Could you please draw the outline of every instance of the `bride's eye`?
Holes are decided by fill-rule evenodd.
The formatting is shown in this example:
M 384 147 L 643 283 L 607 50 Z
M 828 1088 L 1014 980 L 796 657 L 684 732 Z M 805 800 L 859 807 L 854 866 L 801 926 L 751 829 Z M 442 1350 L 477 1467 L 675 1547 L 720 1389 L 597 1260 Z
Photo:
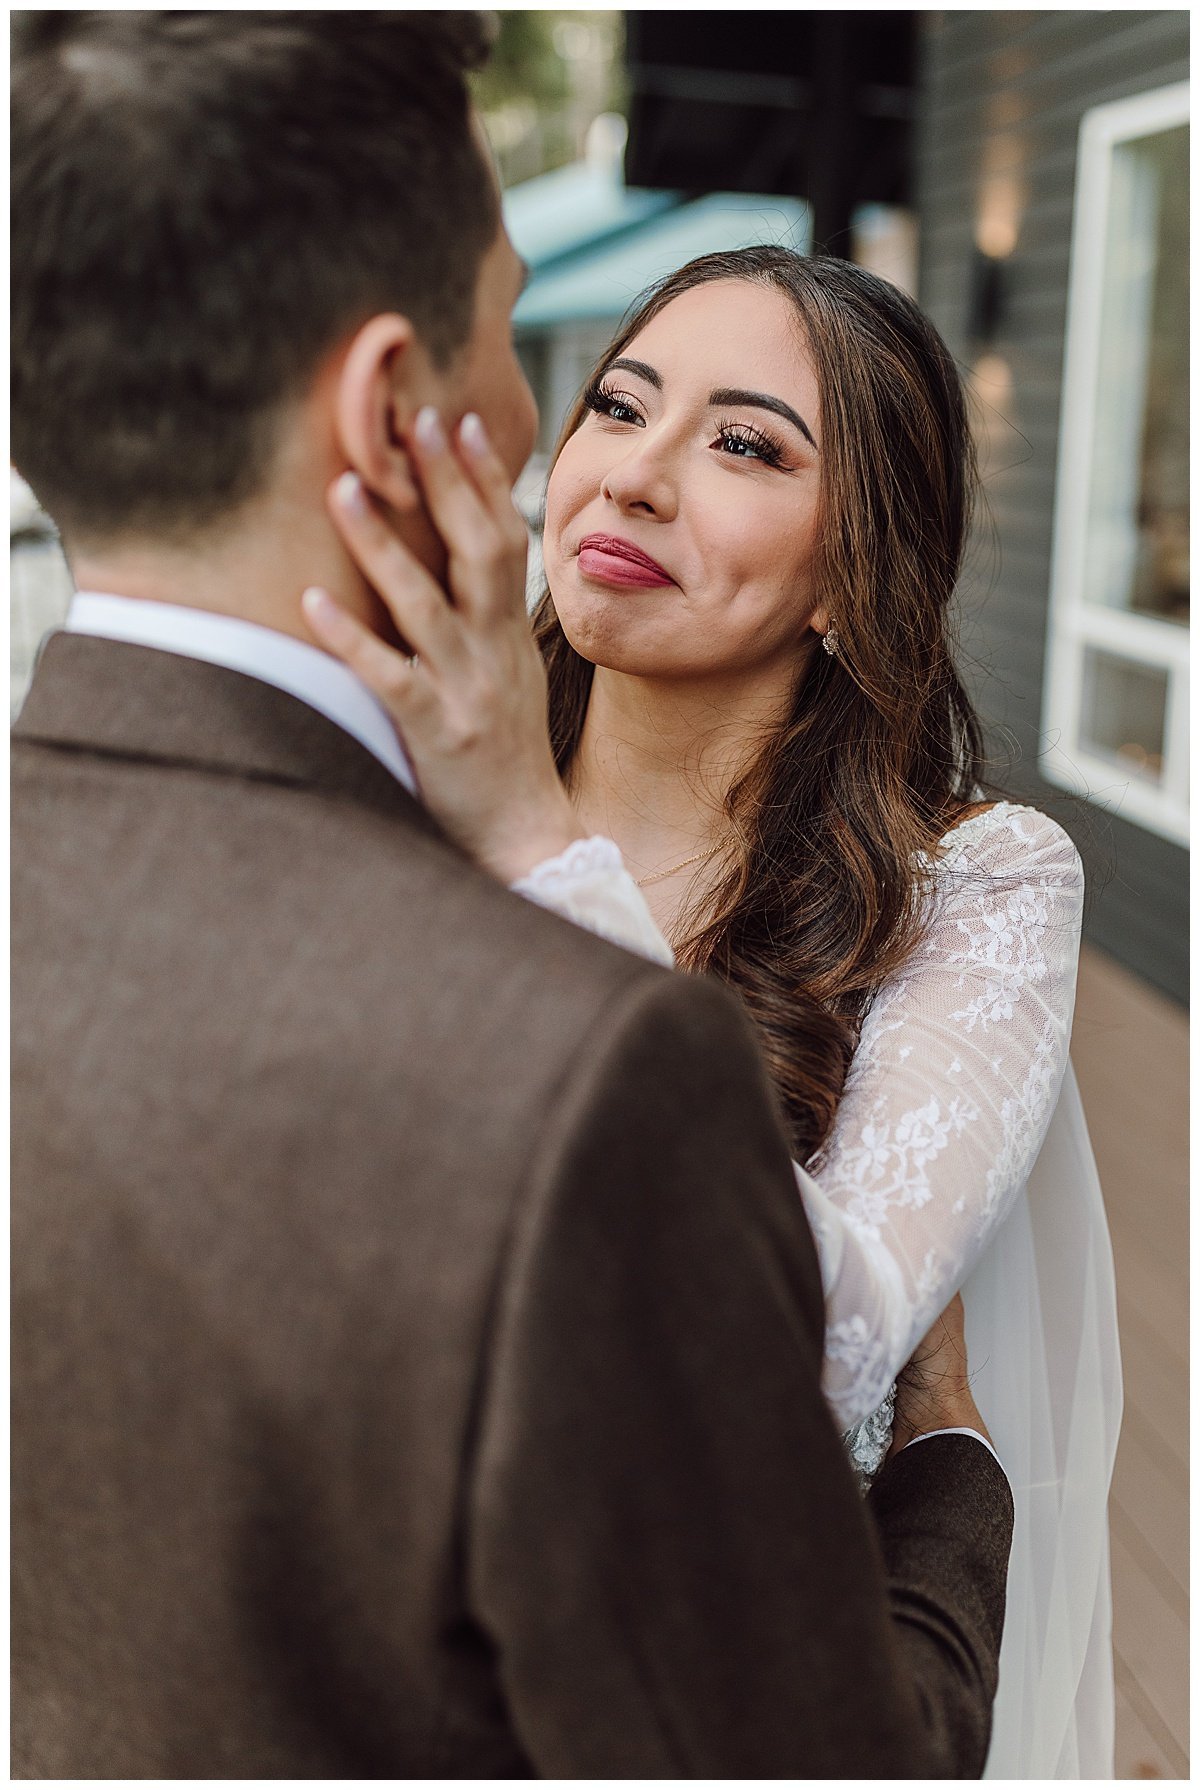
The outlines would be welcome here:
M 640 423 L 644 420 L 631 395 L 607 385 L 601 381 L 595 381 L 584 393 L 583 401 L 586 408 L 596 414 L 620 423 Z
M 781 446 L 765 433 L 747 424 L 735 423 L 721 423 L 718 427 L 717 440 L 712 444 L 733 458 L 756 459 L 770 466 L 783 466 L 784 456 Z

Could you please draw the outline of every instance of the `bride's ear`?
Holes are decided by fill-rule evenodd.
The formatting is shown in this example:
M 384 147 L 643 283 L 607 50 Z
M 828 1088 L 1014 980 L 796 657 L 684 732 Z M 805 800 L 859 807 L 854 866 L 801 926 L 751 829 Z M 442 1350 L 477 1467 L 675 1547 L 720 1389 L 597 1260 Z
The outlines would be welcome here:
M 421 501 L 411 471 L 402 435 L 419 409 L 420 399 L 410 392 L 420 354 L 412 324 L 403 315 L 387 313 L 374 316 L 356 333 L 343 360 L 336 389 L 335 422 L 342 451 L 365 485 L 399 512 L 413 510 Z

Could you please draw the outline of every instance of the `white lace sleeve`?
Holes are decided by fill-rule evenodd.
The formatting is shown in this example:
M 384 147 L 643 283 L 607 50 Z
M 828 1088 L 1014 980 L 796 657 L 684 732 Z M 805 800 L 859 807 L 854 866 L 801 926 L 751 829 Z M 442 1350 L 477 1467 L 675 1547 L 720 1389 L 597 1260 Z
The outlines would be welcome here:
M 600 835 L 573 843 L 566 851 L 535 866 L 526 876 L 511 886 L 514 892 L 635 953 L 673 968 L 674 954 L 656 924 L 642 894 L 624 864 L 619 848 L 612 840 Z
M 1083 886 L 1079 858 L 1064 831 L 1033 809 L 1002 803 L 956 828 L 935 869 L 935 915 L 913 958 L 881 990 L 867 1015 L 831 1136 L 816 1159 L 795 1171 L 820 1257 L 828 1313 L 824 1386 L 835 1415 L 847 1431 L 862 1425 L 850 1448 L 865 1477 L 875 1470 L 887 1446 L 892 1382 L 931 1322 L 968 1275 L 1028 1174 L 1043 1141 L 1065 1071 L 1076 976 Z M 613 841 L 597 836 L 536 867 L 513 891 L 642 956 L 670 966 L 674 958 Z
M 838 1420 L 849 1430 L 877 1410 L 925 1330 L 966 1278 L 1027 1177 L 1042 1144 L 1065 1074 L 1076 978 L 1083 891 L 1082 865 L 1066 833 L 1036 810 L 1000 803 L 954 830 L 936 866 L 933 919 L 914 956 L 881 991 L 868 1012 L 832 1132 L 823 1149 L 797 1177 L 820 1253 L 827 1308 L 825 1390 Z

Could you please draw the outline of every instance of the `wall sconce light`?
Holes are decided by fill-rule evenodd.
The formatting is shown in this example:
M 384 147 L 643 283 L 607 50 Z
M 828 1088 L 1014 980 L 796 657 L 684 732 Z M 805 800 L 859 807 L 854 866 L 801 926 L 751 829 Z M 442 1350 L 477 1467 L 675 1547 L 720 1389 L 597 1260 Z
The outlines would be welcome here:
M 1005 320 L 1009 293 L 1009 279 L 1006 257 L 992 255 L 975 246 L 972 253 L 969 280 L 967 330 L 970 340 L 979 347 L 993 344 Z

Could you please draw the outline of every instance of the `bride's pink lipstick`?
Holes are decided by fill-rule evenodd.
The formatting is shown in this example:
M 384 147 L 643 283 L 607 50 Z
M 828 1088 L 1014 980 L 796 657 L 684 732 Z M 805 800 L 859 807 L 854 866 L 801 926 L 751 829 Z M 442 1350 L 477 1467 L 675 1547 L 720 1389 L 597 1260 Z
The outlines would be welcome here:
M 675 582 L 658 563 L 631 543 L 619 537 L 603 534 L 592 534 L 584 539 L 579 549 L 578 562 L 583 575 L 614 585 L 645 588 L 669 586 Z

